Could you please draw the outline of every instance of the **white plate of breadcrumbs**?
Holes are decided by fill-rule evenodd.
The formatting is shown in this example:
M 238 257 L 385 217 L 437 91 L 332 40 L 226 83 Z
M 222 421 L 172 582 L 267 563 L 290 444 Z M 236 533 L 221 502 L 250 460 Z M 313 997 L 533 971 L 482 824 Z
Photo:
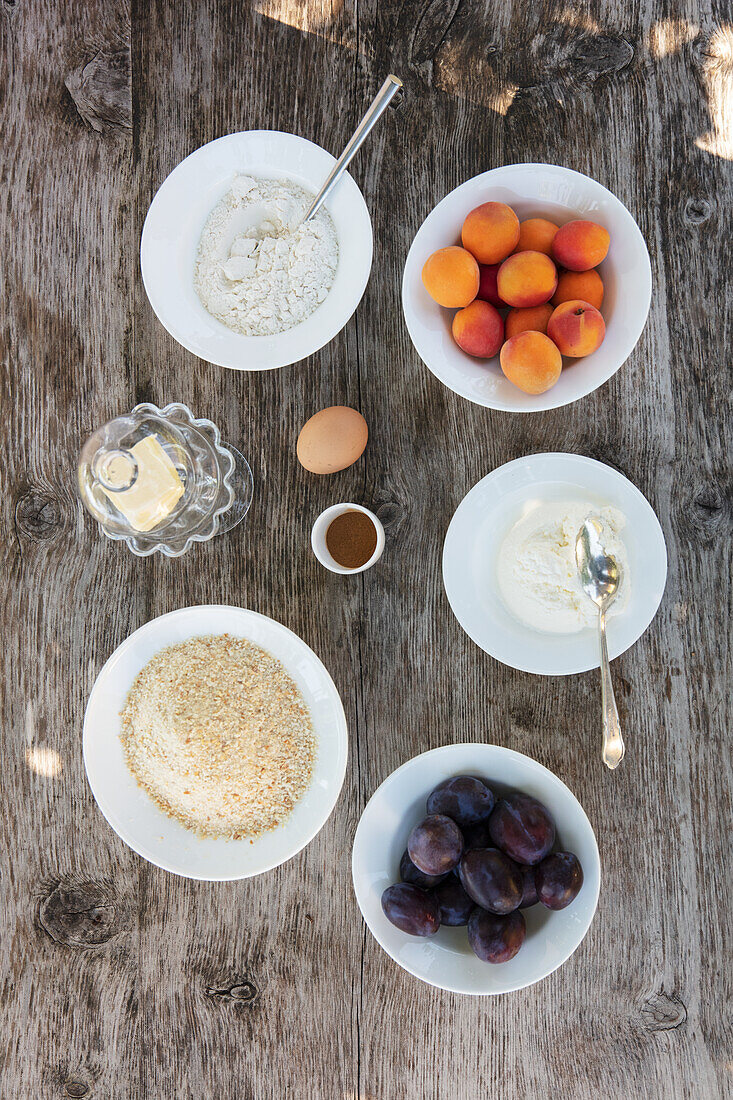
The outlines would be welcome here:
M 124 641 L 102 668 L 89 698 L 84 723 L 84 760 L 90 786 L 101 811 L 119 836 L 145 859 L 174 873 L 197 879 L 224 880 L 253 876 L 281 864 L 300 850 L 316 835 L 331 813 L 343 783 L 347 753 L 347 730 L 341 699 L 327 671 L 311 649 L 285 626 L 250 610 L 214 605 L 181 609 L 148 622 Z

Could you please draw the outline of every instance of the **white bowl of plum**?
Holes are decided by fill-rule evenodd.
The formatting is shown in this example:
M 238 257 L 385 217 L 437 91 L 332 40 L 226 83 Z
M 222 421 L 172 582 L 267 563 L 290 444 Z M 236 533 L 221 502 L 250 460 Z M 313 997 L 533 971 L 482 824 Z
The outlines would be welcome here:
M 564 783 L 539 763 L 513 750 L 493 745 L 465 744 L 442 747 L 415 757 L 393 772 L 376 791 L 364 810 L 355 835 L 352 864 L 355 893 L 364 918 L 376 940 L 399 965 L 423 981 L 451 991 L 476 995 L 498 994 L 520 989 L 539 981 L 563 964 L 582 942 L 595 913 L 600 885 L 600 861 L 594 832 L 580 804 Z

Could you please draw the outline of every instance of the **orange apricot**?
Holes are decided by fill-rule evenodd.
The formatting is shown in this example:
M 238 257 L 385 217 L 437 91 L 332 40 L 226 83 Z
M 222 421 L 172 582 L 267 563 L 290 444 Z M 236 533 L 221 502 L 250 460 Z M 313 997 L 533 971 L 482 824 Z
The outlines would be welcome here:
M 520 231 L 519 240 L 514 252 L 529 251 L 536 251 L 551 256 L 552 243 L 559 227 L 555 223 L 543 218 L 531 218 L 520 223 Z
M 502 371 L 509 381 L 525 392 L 531 394 L 540 394 L 551 388 L 559 379 L 562 368 L 562 357 L 557 347 L 546 335 L 535 331 L 524 331 L 510 338 L 503 346 L 500 353 L 500 363 Z
M 422 281 L 430 296 L 441 306 L 452 308 L 465 307 L 475 298 L 479 287 L 479 269 L 475 258 L 466 250 L 457 246 L 449 246 L 433 253 L 426 261 L 422 270 Z
M 577 358 L 589 355 L 600 347 L 605 335 L 605 324 L 601 313 L 590 303 L 579 300 L 572 300 L 556 306 L 548 323 L 547 334 L 563 355 Z
M 548 302 L 534 307 L 517 308 L 510 310 L 505 321 L 507 339 L 525 331 L 536 331 L 546 334 L 548 321 L 554 309 Z
M 528 307 L 540 305 L 548 301 L 554 293 L 557 285 L 557 272 L 553 261 L 543 253 L 531 251 L 512 254 L 501 266 L 497 276 L 497 285 L 499 296 L 509 305 L 515 307 Z
M 519 239 L 519 221 L 515 213 L 508 205 L 498 202 L 486 202 L 472 210 L 467 216 L 463 224 L 461 237 L 463 245 L 481 264 L 498 264 L 507 257 L 515 247 Z
M 557 289 L 551 300 L 554 307 L 568 301 L 577 300 L 588 302 L 600 310 L 604 295 L 604 285 L 599 274 L 596 270 L 592 269 L 584 272 L 564 271 L 559 275 Z
M 552 255 L 556 262 L 567 269 L 578 272 L 588 270 L 599 265 L 607 255 L 610 244 L 610 235 L 604 227 L 593 222 L 584 220 L 573 220 L 562 226 L 555 236 L 552 246 Z
M 452 334 L 459 347 L 468 354 L 480 358 L 491 358 L 497 354 L 504 340 L 504 320 L 495 307 L 488 302 L 477 299 L 454 315 L 452 326 Z

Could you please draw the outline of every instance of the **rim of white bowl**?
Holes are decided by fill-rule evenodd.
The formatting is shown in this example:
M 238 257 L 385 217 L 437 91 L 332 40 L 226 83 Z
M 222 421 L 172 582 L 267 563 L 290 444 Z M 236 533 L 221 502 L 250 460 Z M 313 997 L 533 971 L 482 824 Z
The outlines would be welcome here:
M 475 404 L 498 411 L 524 413 L 542 412 L 572 404 L 600 388 L 620 369 L 636 346 L 647 321 L 651 300 L 652 287 L 651 264 L 646 243 L 635 219 L 623 202 L 600 182 L 585 174 L 563 166 L 541 162 L 520 162 L 494 168 L 470 178 L 450 191 L 427 215 L 421 224 L 410 246 L 403 271 L 402 288 L 403 316 L 413 345 L 421 359 L 435 377 L 451 391 Z M 428 224 L 434 216 L 454 200 L 461 192 L 471 190 L 482 181 L 499 186 L 503 178 L 522 170 L 540 170 L 556 172 L 561 177 L 570 177 L 590 185 L 616 210 L 625 221 L 638 246 L 642 292 L 635 297 L 640 306 L 637 320 L 623 340 L 617 363 L 605 370 L 593 384 L 580 388 L 577 394 L 558 399 L 556 386 L 539 395 L 523 394 L 515 400 L 492 400 L 490 396 L 480 398 L 466 387 L 451 384 L 424 356 L 421 350 L 423 341 L 416 327 L 409 300 L 411 280 L 419 281 L 422 265 L 417 258 Z M 537 198 L 534 202 L 541 207 L 543 198 Z
M 347 324 L 361 301 L 370 277 L 373 255 L 373 230 L 369 211 L 360 189 L 347 170 L 324 205 L 336 223 L 340 220 L 339 209 L 349 203 L 349 209 L 343 211 L 344 218 L 358 229 L 361 246 L 346 258 L 339 236 L 339 260 L 334 282 L 324 302 L 303 322 L 283 332 L 269 336 L 246 337 L 229 329 L 206 311 L 196 295 L 192 307 L 200 322 L 206 323 L 209 338 L 215 337 L 229 349 L 225 354 L 196 340 L 179 320 L 180 314 L 170 311 L 159 291 L 159 275 L 155 258 L 160 232 L 158 223 L 167 217 L 167 205 L 182 184 L 182 177 L 200 164 L 205 164 L 228 146 L 234 148 L 269 140 L 309 153 L 322 161 L 317 174 L 319 178 L 307 180 L 296 171 L 276 167 L 252 169 L 257 178 L 269 171 L 276 177 L 290 178 L 315 194 L 336 160 L 329 152 L 310 140 L 284 131 L 257 129 L 224 135 L 195 149 L 174 167 L 156 190 L 146 215 L 140 240 L 140 265 L 144 287 L 152 309 L 162 325 L 179 344 L 198 357 L 214 365 L 245 372 L 277 369 L 302 361 L 328 344 Z M 197 243 L 206 220 L 237 170 L 233 162 L 216 177 L 217 194 L 192 228 Z M 328 318 L 335 302 L 331 295 L 344 274 L 348 280 L 348 294 L 344 285 L 345 307 Z M 256 361 L 267 353 L 272 361 Z
M 580 801 L 565 783 L 547 767 L 528 755 L 504 746 L 482 742 L 462 742 L 455 744 L 439 746 L 410 758 L 389 774 L 375 790 L 365 806 L 359 819 L 352 848 L 352 883 L 362 917 L 374 939 L 385 952 L 396 964 L 422 982 L 444 990 L 470 996 L 499 996 L 535 985 L 563 966 L 581 945 L 595 917 L 600 893 L 602 866 L 595 832 Z M 485 748 L 495 750 L 511 759 L 527 761 L 547 778 L 548 782 L 560 788 L 576 804 L 581 820 L 587 828 L 587 835 L 592 843 L 597 879 L 589 915 L 579 939 L 563 958 L 544 970 L 529 982 L 507 983 L 505 988 L 494 990 L 457 989 L 453 986 L 431 981 L 408 966 L 393 953 L 382 941 L 365 914 L 361 897 L 361 888 L 357 885 L 356 858 L 357 839 L 364 819 L 370 806 L 385 787 L 393 786 L 402 774 L 424 758 L 431 757 L 449 756 L 457 750 L 475 750 Z M 496 777 L 496 783 L 506 786 L 500 778 Z M 557 829 L 562 835 L 562 827 Z

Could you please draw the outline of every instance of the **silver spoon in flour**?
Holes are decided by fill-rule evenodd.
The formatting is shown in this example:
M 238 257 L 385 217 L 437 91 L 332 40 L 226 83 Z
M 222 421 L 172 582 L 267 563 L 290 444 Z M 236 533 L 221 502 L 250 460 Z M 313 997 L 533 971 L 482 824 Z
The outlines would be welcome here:
M 615 558 L 606 552 L 602 543 L 603 525 L 598 518 L 591 516 L 584 523 L 577 535 L 575 550 L 576 561 L 582 588 L 599 609 L 600 664 L 601 674 L 603 722 L 603 761 L 612 771 L 620 764 L 625 752 L 611 677 L 606 637 L 606 612 L 617 596 L 621 578 L 620 568 Z
M 303 222 L 307 221 L 317 212 L 360 147 L 396 93 L 403 87 L 403 83 L 397 76 L 390 74 L 384 82 L 353 135 L 335 164 L 305 215 Z

